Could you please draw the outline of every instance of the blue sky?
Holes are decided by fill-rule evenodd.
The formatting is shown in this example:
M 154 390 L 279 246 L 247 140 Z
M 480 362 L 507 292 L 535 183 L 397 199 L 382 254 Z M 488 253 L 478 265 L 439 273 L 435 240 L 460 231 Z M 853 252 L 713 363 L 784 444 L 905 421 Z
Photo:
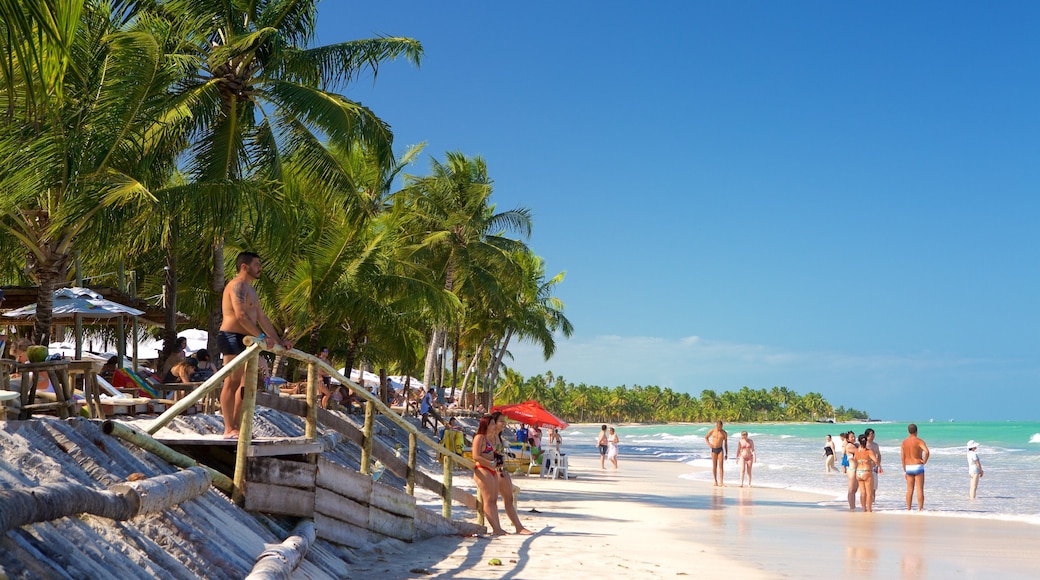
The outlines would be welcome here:
M 1038 348 L 1038 160 L 1040 152 L 1040 2 L 917 2 L 913 3 L 755 2 L 341 2 L 329 0 L 318 6 L 320 44 L 385 35 L 420 39 L 426 54 L 420 68 L 396 61 L 350 87 L 346 94 L 370 107 L 393 128 L 398 150 L 425 140 L 427 156 L 412 171 L 425 175 L 432 157 L 454 150 L 486 158 L 499 208 L 530 207 L 536 219 L 530 246 L 546 259 L 549 274 L 567 271 L 559 292 L 576 332 L 547 363 L 533 346 L 515 345 L 512 366 L 527 376 L 550 369 L 570 382 L 603 385 L 656 385 L 693 393 L 781 385 L 890 420 L 1034 420 L 1040 407 Z

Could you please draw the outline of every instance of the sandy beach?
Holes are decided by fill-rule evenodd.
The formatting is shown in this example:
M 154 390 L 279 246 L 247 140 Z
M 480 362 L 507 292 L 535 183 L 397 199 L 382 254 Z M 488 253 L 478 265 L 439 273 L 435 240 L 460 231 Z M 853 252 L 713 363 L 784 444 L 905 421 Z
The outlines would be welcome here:
M 866 514 L 833 506 L 832 498 L 778 489 L 738 487 L 739 477 L 731 462 L 725 489 L 679 477 L 696 469 L 678 462 L 647 457 L 620 457 L 620 470 L 600 470 L 598 456 L 570 454 L 571 481 L 519 476 L 514 481 L 520 487 L 519 514 L 534 535 L 479 538 L 442 537 L 406 546 L 402 552 L 366 552 L 351 568 L 359 577 L 404 578 L 473 578 L 624 577 L 831 578 L 836 577 L 917 579 L 963 577 L 1037 578 L 1040 574 L 1040 562 L 1030 550 L 1040 543 L 1040 526 L 1017 522 L 890 512 Z M 469 486 L 469 477 L 458 476 L 455 482 Z M 488 565 L 493 557 L 503 561 L 501 566 Z

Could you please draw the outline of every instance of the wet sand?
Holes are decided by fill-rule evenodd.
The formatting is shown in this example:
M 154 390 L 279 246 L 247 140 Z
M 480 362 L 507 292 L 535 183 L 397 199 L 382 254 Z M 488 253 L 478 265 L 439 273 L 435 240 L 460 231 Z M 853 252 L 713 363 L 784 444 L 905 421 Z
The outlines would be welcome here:
M 562 578 L 624 577 L 829 578 L 835 577 L 919 579 L 961 577 L 1040 578 L 1040 560 L 1033 551 L 1040 543 L 1040 526 L 1025 523 L 910 513 L 864 513 L 834 506 L 833 498 L 785 490 L 736 487 L 740 477 L 730 462 L 726 488 L 715 488 L 711 484 L 679 477 L 698 469 L 672 461 L 640 457 L 620 457 L 620 470 L 600 470 L 598 457 L 571 454 L 569 481 L 517 476 L 514 481 L 522 490 L 518 507 L 522 521 L 535 535 L 491 538 L 435 538 L 394 550 L 365 552 L 352 568 L 360 578 L 371 574 L 386 578 Z M 455 482 L 470 487 L 470 477 L 458 476 Z M 501 567 L 488 564 L 493 557 L 502 561 Z M 512 530 L 503 512 L 503 527 Z

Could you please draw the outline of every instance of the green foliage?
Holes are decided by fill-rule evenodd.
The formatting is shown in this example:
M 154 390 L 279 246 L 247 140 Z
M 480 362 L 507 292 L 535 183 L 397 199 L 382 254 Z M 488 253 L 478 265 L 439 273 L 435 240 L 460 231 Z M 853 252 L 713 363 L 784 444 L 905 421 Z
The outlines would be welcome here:
M 753 390 L 746 386 L 736 391 L 726 391 L 719 394 L 712 390 L 705 390 L 696 395 L 656 386 L 608 387 L 569 383 L 551 372 L 526 378 L 507 368 L 502 382 L 496 391 L 495 404 L 509 404 L 535 399 L 562 418 L 571 422 L 709 422 L 717 420 L 747 422 L 808 421 L 834 419 L 838 421 L 869 418 L 867 413 L 853 409 L 835 408 L 818 393 L 797 394 L 786 387 Z

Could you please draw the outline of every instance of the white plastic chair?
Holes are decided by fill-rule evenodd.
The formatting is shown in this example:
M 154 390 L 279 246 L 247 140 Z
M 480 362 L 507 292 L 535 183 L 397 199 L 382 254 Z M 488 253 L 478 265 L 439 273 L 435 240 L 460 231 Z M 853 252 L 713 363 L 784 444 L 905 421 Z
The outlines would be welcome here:
M 535 459 L 536 455 L 532 452 L 529 456 L 529 464 L 527 470 L 527 475 L 529 476 L 534 468 L 537 467 L 539 468 L 539 477 L 544 477 L 545 473 L 544 466 L 544 455 L 538 455 L 543 461 L 539 461 Z
M 568 479 L 568 460 L 567 456 L 560 453 L 553 449 L 551 449 L 545 452 L 548 459 L 548 476 L 553 479 L 558 479 L 562 475 L 563 479 Z

